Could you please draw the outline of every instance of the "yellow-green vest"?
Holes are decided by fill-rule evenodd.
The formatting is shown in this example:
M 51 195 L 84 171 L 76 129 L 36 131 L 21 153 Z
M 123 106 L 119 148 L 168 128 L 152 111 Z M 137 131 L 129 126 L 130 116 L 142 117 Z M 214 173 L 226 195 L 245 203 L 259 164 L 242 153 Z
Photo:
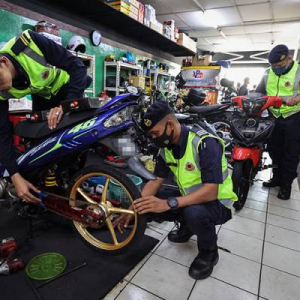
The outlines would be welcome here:
M 268 97 L 269 96 L 275 96 L 282 97 L 285 99 L 295 96 L 300 93 L 299 80 L 300 82 L 300 67 L 298 62 L 294 62 L 292 69 L 286 74 L 279 76 L 276 75 L 271 68 L 267 70 L 264 76 L 265 84 Z M 300 111 L 300 102 L 296 105 L 292 106 L 288 106 L 283 104 L 280 108 L 270 108 L 270 110 L 275 117 L 277 118 L 281 116 L 284 118 L 286 118 Z
M 57 68 L 48 64 L 42 52 L 34 42 L 31 37 L 28 30 L 25 30 L 19 37 L 15 37 L 8 41 L 0 51 L 0 53 L 6 53 L 12 56 L 23 68 L 29 77 L 30 83 L 29 87 L 23 90 L 19 90 L 13 87 L 6 92 L 0 92 L 0 100 L 6 100 L 10 98 L 20 98 L 34 94 L 39 95 L 50 100 L 51 95 L 55 95 L 63 85 L 67 83 L 70 77 L 66 71 Z M 16 54 L 12 49 L 17 42 L 24 48 L 21 52 Z
M 202 185 L 202 179 L 200 167 L 199 147 L 205 138 L 210 137 L 217 139 L 222 146 L 223 151 L 222 160 L 223 183 L 219 185 L 218 198 L 225 206 L 230 207 L 234 201 L 239 200 L 233 190 L 233 186 L 231 176 L 229 175 L 227 163 L 224 153 L 225 146 L 223 141 L 219 138 L 210 134 L 202 128 L 197 128 L 195 127 L 189 132 L 187 144 L 185 153 L 181 159 L 175 159 L 172 151 L 167 148 L 160 149 L 160 154 L 161 156 L 174 174 L 179 188 L 182 195 L 187 195 L 199 189 Z

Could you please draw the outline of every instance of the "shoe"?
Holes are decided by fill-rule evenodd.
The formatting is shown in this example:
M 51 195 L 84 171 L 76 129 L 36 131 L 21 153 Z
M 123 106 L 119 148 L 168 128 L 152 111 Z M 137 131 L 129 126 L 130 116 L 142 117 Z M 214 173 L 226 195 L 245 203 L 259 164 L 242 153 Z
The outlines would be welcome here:
M 284 184 L 286 185 L 281 185 L 277 197 L 278 198 L 282 200 L 289 200 L 291 195 L 291 185 L 289 184 Z
M 211 275 L 213 270 L 213 267 L 217 264 L 219 259 L 218 251 L 217 247 L 216 249 L 210 250 L 201 251 L 194 260 L 189 269 L 189 276 L 197 280 L 205 279 Z
M 263 182 L 263 186 L 268 188 L 277 187 L 275 186 L 280 186 L 280 182 L 279 179 L 273 177 L 273 178 L 268 181 Z
M 180 226 L 176 224 L 177 228 L 176 230 L 171 231 L 168 235 L 168 240 L 174 243 L 182 243 L 186 242 L 194 235 L 190 229 L 184 224 L 180 224 Z

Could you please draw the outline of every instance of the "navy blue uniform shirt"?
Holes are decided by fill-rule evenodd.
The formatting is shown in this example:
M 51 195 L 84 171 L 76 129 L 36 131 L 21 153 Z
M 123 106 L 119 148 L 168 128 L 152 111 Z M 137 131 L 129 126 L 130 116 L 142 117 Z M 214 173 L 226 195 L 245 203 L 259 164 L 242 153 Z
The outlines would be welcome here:
M 202 183 L 210 183 L 221 184 L 223 183 L 222 170 L 222 147 L 218 141 L 214 138 L 207 137 L 203 141 L 199 147 L 198 152 L 199 150 L 200 166 L 202 179 Z M 181 134 L 178 143 L 172 150 L 175 159 L 179 160 L 183 157 L 186 150 L 187 142 L 188 141 L 189 129 L 185 125 L 181 125 Z M 155 171 L 155 176 L 163 178 L 167 178 L 170 171 L 170 169 L 160 155 L 157 160 Z
M 46 60 L 49 64 L 66 71 L 70 76 L 70 80 L 68 86 L 68 93 L 67 98 L 62 100 L 78 98 L 82 97 L 88 81 L 87 72 L 86 68 L 81 60 L 76 57 L 71 53 L 61 46 L 36 32 L 30 31 L 30 35 L 43 54 Z M 8 117 L 8 101 L 4 101 L 0 100 L 0 161 L 8 171 L 11 176 L 17 172 L 18 172 L 18 167 L 16 161 L 14 148 L 12 142 L 12 129 Z M 9 58 L 16 69 L 18 74 L 17 78 L 13 80 L 13 87 L 19 89 L 26 89 L 30 84 L 29 77 L 22 67 L 14 58 L 7 54 L 2 54 Z

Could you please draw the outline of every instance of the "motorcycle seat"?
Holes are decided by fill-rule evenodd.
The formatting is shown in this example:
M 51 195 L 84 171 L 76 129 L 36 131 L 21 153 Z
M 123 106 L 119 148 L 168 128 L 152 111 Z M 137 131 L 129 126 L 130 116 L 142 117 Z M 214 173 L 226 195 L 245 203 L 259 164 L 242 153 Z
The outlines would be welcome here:
M 226 110 L 232 105 L 230 104 L 215 104 L 217 105 L 201 106 L 194 106 L 190 108 L 188 112 L 190 113 L 203 114 L 207 114 L 221 111 Z
M 43 138 L 69 126 L 80 122 L 90 118 L 96 115 L 99 109 L 92 109 L 86 111 L 78 112 L 64 115 L 61 121 L 55 129 L 51 130 L 49 129 L 47 121 L 35 123 L 27 120 L 18 123 L 14 130 L 14 134 L 24 138 L 37 139 Z

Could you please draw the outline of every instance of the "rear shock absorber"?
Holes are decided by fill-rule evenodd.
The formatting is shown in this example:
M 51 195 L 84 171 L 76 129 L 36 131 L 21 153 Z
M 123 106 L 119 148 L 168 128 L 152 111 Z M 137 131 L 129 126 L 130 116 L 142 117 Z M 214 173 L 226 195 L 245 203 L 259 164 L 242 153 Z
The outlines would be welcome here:
M 44 180 L 44 186 L 47 187 L 54 187 L 58 186 L 57 181 L 56 175 L 55 172 L 49 172 L 49 173 L 45 175 Z

